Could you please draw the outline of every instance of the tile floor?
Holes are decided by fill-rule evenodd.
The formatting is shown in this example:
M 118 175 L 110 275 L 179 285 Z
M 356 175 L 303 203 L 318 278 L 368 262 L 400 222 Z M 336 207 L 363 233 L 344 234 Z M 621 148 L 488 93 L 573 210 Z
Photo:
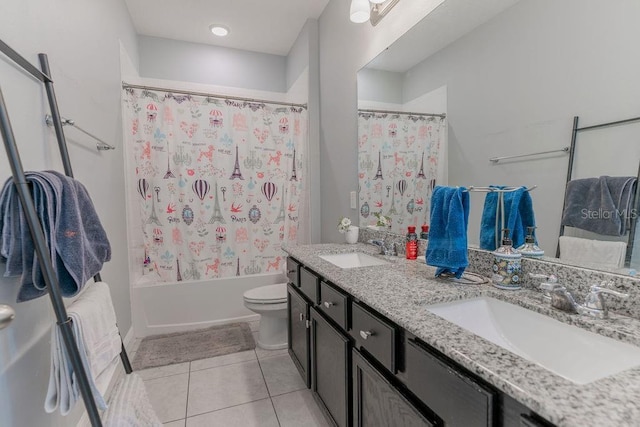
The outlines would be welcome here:
M 257 349 L 196 361 L 137 371 L 145 383 L 151 402 L 164 425 L 171 427 L 208 427 L 219 426 L 268 427 L 329 426 L 312 395 L 303 382 L 286 349 L 270 351 Z M 250 322 L 253 331 L 257 330 L 257 322 Z

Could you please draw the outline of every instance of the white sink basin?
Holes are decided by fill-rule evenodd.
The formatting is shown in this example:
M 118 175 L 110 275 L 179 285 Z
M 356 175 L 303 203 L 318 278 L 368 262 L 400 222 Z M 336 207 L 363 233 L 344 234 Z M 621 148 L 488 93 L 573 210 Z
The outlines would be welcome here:
M 519 306 L 488 297 L 479 297 L 471 299 L 426 306 L 429 311 L 495 344 L 545 368 L 577 384 L 586 384 L 640 365 L 640 348 L 563 323 L 549 317 Z
M 353 252 L 349 253 L 336 254 L 324 255 L 320 255 L 321 258 L 343 269 L 362 267 L 384 265 L 389 263 L 387 261 L 359 252 Z

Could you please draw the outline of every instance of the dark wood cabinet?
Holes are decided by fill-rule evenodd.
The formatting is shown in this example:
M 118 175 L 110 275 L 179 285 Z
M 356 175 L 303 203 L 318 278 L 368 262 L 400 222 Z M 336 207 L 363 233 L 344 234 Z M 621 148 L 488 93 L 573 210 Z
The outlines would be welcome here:
M 292 284 L 288 284 L 288 349 L 294 363 L 298 369 L 308 388 L 310 385 L 310 375 L 309 366 L 310 356 L 309 309 L 309 305 L 304 298 L 300 295 Z
M 395 374 L 397 366 L 396 348 L 398 336 L 397 327 L 384 319 L 365 306 L 356 302 L 352 302 L 351 307 L 351 313 L 352 317 L 350 334 L 355 340 L 357 349 L 363 348 L 372 355 L 393 374 Z
M 353 350 L 352 355 L 353 363 L 352 367 L 353 387 L 353 427 L 393 427 L 397 426 L 412 427 L 422 427 L 434 425 L 388 380 L 357 351 Z
M 340 427 L 346 427 L 350 425 L 350 403 L 351 399 L 350 388 L 350 365 L 351 361 L 350 354 L 351 346 L 350 339 L 339 329 L 334 326 L 316 309 L 311 308 L 311 361 L 312 389 L 317 395 L 336 425 Z
M 314 305 L 319 303 L 320 285 L 320 280 L 318 276 L 310 270 L 302 266 L 299 270 L 299 279 L 300 289 L 302 292 Z

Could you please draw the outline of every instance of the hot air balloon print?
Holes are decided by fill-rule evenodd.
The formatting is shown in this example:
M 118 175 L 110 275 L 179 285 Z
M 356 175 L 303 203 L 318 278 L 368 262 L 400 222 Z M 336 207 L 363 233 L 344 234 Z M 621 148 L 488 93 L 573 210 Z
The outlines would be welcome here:
M 284 117 L 279 120 L 279 132 L 283 134 L 284 134 L 288 133 L 289 129 L 289 123 L 288 118 Z
M 196 179 L 192 185 L 192 189 L 193 191 L 202 202 L 207 195 L 209 193 L 210 187 L 209 183 L 207 181 L 200 179 Z
M 163 243 L 163 234 L 161 229 L 159 228 L 154 228 L 153 231 L 153 239 L 154 243 L 159 244 L 159 245 Z
M 225 227 L 219 226 L 216 229 L 216 241 L 221 243 L 226 241 L 226 239 L 227 231 Z
M 406 190 L 407 186 L 407 181 L 404 179 L 400 179 L 397 184 L 397 188 L 401 196 L 403 196 Z
M 158 109 L 156 105 L 152 103 L 151 103 L 146 106 L 147 111 L 147 120 L 151 122 L 155 121 L 156 117 L 157 117 Z
M 138 180 L 138 192 L 143 199 L 144 200 L 148 199 L 147 198 L 147 194 L 149 189 L 149 184 L 146 179 L 142 178 Z
M 262 189 L 262 193 L 269 202 L 271 201 L 277 192 L 277 187 L 274 183 L 270 182 L 267 182 L 263 184 Z

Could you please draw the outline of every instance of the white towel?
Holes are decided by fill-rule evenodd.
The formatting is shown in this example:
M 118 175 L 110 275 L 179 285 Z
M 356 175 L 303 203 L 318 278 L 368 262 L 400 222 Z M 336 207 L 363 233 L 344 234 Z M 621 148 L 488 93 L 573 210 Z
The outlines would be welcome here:
M 87 374 L 97 407 L 103 410 L 107 408 L 103 396 L 106 391 L 112 375 L 117 366 L 117 359 L 121 350 L 121 340 L 116 324 L 116 319 L 108 285 L 103 282 L 98 282 L 87 287 L 80 297 L 70 305 L 67 311 L 69 316 L 72 320 L 72 329 L 83 365 Z M 77 379 L 70 361 L 59 327 L 55 325 L 52 329 L 52 344 L 51 367 L 49 385 L 45 405 L 45 410 L 50 413 L 59 408 L 62 415 L 66 415 L 75 405 L 80 396 Z
M 562 236 L 559 238 L 560 252 L 560 259 L 575 262 L 594 264 L 600 267 L 613 268 L 620 268 L 624 267 L 627 244 L 625 242 L 605 241 L 596 240 L 567 236 Z
M 109 402 L 109 408 L 103 415 L 103 422 L 105 427 L 158 427 L 162 426 L 148 399 L 143 381 L 134 373 L 124 376 L 124 378 L 114 387 Z

